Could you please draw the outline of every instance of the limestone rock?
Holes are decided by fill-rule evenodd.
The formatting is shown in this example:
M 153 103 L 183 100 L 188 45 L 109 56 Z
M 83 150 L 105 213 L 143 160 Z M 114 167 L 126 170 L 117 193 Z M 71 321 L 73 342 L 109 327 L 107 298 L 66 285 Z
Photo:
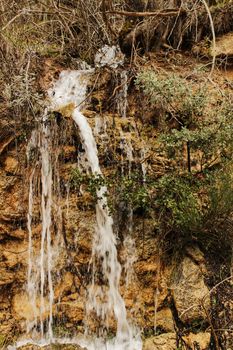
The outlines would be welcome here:
M 203 304 L 208 312 L 210 308 L 210 300 L 209 291 L 204 281 L 204 277 L 201 269 L 190 257 L 185 257 L 181 264 L 180 268 L 176 271 L 171 289 L 178 315 L 182 322 L 187 323 L 197 320 L 207 320 L 205 311 L 204 311 L 202 306 Z
M 182 338 L 187 346 L 191 349 L 193 350 L 197 349 L 197 347 L 201 350 L 205 350 L 209 349 L 210 340 L 211 338 L 211 334 L 208 332 L 201 332 L 197 334 L 190 333 L 189 335 L 188 335 Z
M 65 294 L 71 290 L 73 283 L 73 276 L 70 272 L 66 272 L 62 278 L 61 282 L 57 287 L 56 285 L 55 292 L 55 299 L 57 299 Z
M 25 266 L 27 265 L 27 261 L 28 255 L 27 257 L 28 251 L 27 242 L 23 241 L 18 243 L 9 241 L 5 244 L 3 244 L 1 248 L 2 250 L 2 254 L 6 267 L 11 269 L 12 268 L 16 267 L 18 265 Z
M 175 332 L 174 326 L 173 317 L 171 310 L 167 307 L 157 312 L 156 319 L 156 327 L 159 328 L 160 328 L 167 332 Z
M 17 294 L 13 297 L 12 306 L 12 311 L 14 318 L 18 321 L 25 319 L 29 319 L 29 320 L 34 317 L 31 311 L 31 305 L 28 299 L 28 297 L 26 293 L 20 293 L 22 294 Z M 39 318 L 39 309 L 37 309 L 37 315 Z
M 8 235 L 11 237 L 13 237 L 17 239 L 23 239 L 27 237 L 27 232 L 21 229 L 16 229 L 18 230 L 8 232 Z
M 61 153 L 64 160 L 69 160 L 73 159 L 76 155 L 76 148 L 74 146 L 64 145 L 62 149 L 62 152 Z
M 175 350 L 177 349 L 176 344 L 176 334 L 174 333 L 166 333 L 150 338 L 146 339 L 143 345 L 143 350 Z
M 58 307 L 58 314 L 65 316 L 63 315 L 65 315 L 69 321 L 69 322 L 76 323 L 82 321 L 84 317 L 84 301 L 82 300 L 77 300 L 79 301 L 71 302 L 61 302 Z
M 5 170 L 7 173 L 14 174 L 16 173 L 18 166 L 18 161 L 14 158 L 9 156 L 9 157 L 6 158 L 5 163 Z
M 15 275 L 13 271 L 8 271 L 5 263 L 0 263 L 0 286 L 7 285 L 13 283 L 15 279 Z

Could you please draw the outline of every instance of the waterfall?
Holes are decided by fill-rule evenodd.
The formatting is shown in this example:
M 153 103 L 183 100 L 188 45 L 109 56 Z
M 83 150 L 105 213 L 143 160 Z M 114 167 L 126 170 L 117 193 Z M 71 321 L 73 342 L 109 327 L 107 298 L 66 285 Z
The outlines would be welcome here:
M 128 323 L 125 304 L 123 299 L 119 291 L 119 287 L 121 272 L 121 266 L 117 258 L 116 239 L 113 232 L 113 221 L 109 213 L 106 196 L 107 188 L 103 186 L 97 191 L 96 218 L 96 225 L 95 236 L 93 240 L 92 257 L 93 270 L 92 277 L 92 282 L 88 289 L 87 311 L 91 317 L 93 310 L 98 317 L 100 317 L 107 328 L 109 316 L 113 314 L 117 324 L 116 338 L 109 344 L 105 345 L 107 349 L 132 350 L 141 349 L 141 343 L 140 339 L 133 339 L 134 335 L 133 329 Z M 79 71 L 63 71 L 53 87 L 48 92 L 51 102 L 52 108 L 58 111 L 69 104 L 73 108 L 72 117 L 79 129 L 89 166 L 93 175 L 102 175 L 99 164 L 98 153 L 96 143 L 90 126 L 87 120 L 80 111 L 82 103 L 85 99 L 88 80 L 88 76 L 92 73 L 92 69 Z M 99 285 L 96 276 L 97 269 L 101 269 L 102 278 L 105 282 Z M 97 336 L 94 347 L 89 344 L 88 349 L 99 349 L 99 340 Z
M 36 163 L 31 173 L 29 181 L 29 202 L 27 220 L 27 226 L 29 235 L 28 256 L 28 266 L 27 287 L 28 299 L 32 310 L 32 314 L 27 321 L 27 333 L 34 338 L 40 338 L 41 343 L 47 340 L 53 341 L 53 332 L 52 328 L 53 320 L 53 303 L 54 297 L 52 277 L 53 259 L 53 255 L 51 241 L 51 225 L 52 203 L 52 188 L 53 184 L 52 177 L 51 146 L 51 141 L 50 128 L 47 122 L 47 112 L 45 112 L 39 130 L 34 130 L 28 145 L 27 152 L 28 164 L 30 161 L 30 154 L 38 147 L 40 159 Z M 32 227 L 34 196 L 33 185 L 36 169 L 40 164 L 41 172 L 40 176 L 41 186 L 41 243 L 39 253 L 36 252 L 35 243 L 33 240 L 33 232 Z M 45 322 L 47 318 L 47 326 L 45 330 Z M 39 333 L 37 330 L 39 325 Z
M 35 170 L 34 168 L 30 176 L 29 183 L 29 191 L 28 202 L 29 202 L 27 218 L 27 227 L 29 236 L 28 249 L 28 268 L 27 285 L 27 289 L 28 297 L 32 311 L 32 320 L 27 320 L 27 333 L 36 326 L 37 320 L 36 292 L 35 283 L 32 273 L 33 269 L 33 253 L 32 232 L 32 228 L 33 206 L 33 181 Z
M 41 171 L 42 193 L 41 203 L 42 221 L 41 246 L 40 259 L 40 292 L 41 294 L 40 311 L 41 335 L 44 336 L 44 325 L 43 320 L 45 309 L 44 299 L 45 293 L 45 278 L 47 277 L 48 281 L 49 299 L 49 314 L 48 331 L 48 335 L 50 342 L 53 338 L 52 324 L 53 322 L 52 309 L 54 296 L 51 269 L 52 271 L 52 259 L 51 236 L 50 225 L 51 227 L 51 219 L 52 197 L 52 165 L 50 155 L 50 132 L 49 127 L 46 123 L 46 116 L 42 125 L 41 142 L 40 148 L 41 154 Z M 45 255 L 46 250 L 45 245 L 47 249 L 47 255 Z

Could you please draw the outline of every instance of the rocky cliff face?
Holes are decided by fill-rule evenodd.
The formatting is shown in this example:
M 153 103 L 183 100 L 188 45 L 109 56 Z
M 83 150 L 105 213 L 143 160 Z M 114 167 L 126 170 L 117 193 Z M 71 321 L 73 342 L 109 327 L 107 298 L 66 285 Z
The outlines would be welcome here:
M 112 205 L 119 258 L 123 268 L 120 289 L 125 301 L 129 316 L 143 332 L 144 350 L 211 349 L 216 336 L 214 322 L 214 318 L 227 319 L 228 325 L 224 331 L 226 349 L 230 349 L 232 345 L 230 338 L 233 305 L 230 296 L 230 287 L 223 284 L 215 288 L 213 276 L 225 266 L 213 266 L 212 256 L 205 256 L 194 239 L 192 243 L 187 245 L 178 259 L 165 254 L 153 218 L 144 214 L 142 210 L 135 210 L 132 215 L 131 208 L 117 201 L 118 194 L 109 188 L 111 196 L 116 198 Z M 98 329 L 98 319 L 94 320 L 86 319 L 85 306 L 87 287 L 90 283 L 91 273 L 89 265 L 91 254 L 93 233 L 95 229 L 95 199 L 85 184 L 80 184 L 72 174 L 77 167 L 77 159 L 83 152 L 82 145 L 78 131 L 69 117 L 69 108 L 54 115 L 49 122 L 53 125 L 53 160 L 55 165 L 54 182 L 57 186 L 53 199 L 54 204 L 52 232 L 52 243 L 58 247 L 53 273 L 54 287 L 54 333 L 60 337 L 73 335 L 84 330 L 84 319 L 94 329 Z M 39 251 L 41 230 L 40 213 L 40 169 L 37 165 L 37 150 L 33 150 L 28 162 L 26 156 L 28 140 L 5 133 L 0 145 L 1 152 L 0 157 L 1 165 L 0 176 L 1 198 L 0 225 L 0 340 L 3 348 L 25 332 L 25 322 L 32 316 L 26 289 L 28 262 L 28 233 L 27 224 L 29 180 L 33 168 L 36 174 L 35 195 L 32 234 L 35 241 L 35 251 Z M 140 176 L 142 187 L 144 172 L 149 175 L 155 171 L 159 172 L 169 160 L 152 156 L 155 146 L 159 128 L 153 124 L 160 122 L 156 118 L 157 111 L 152 108 L 148 110 L 143 109 L 142 97 L 132 84 L 133 77 L 129 76 L 127 86 L 122 77 L 122 70 L 116 71 L 107 68 L 99 70 L 91 86 L 84 113 L 94 131 L 98 147 L 101 168 L 105 177 L 110 178 L 116 172 L 122 176 L 137 172 Z M 115 324 L 112 320 L 108 331 L 110 338 L 115 330 Z M 126 110 L 127 118 L 123 118 L 118 113 Z M 49 72 L 42 80 L 45 86 L 48 79 Z

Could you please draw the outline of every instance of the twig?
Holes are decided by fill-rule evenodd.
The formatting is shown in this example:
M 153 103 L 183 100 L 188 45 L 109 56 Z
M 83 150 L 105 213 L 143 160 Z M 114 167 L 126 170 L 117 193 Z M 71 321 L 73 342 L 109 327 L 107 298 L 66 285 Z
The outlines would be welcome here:
M 199 302 L 201 302 L 201 306 L 205 313 L 210 326 L 210 328 L 211 328 L 215 343 L 216 347 L 216 350 L 220 350 L 220 347 L 217 335 L 214 327 L 209 313 L 206 307 L 205 308 L 204 298 Z
M 19 17 L 23 14 L 25 13 L 22 11 L 19 13 L 10 20 L 5 26 L 1 28 L 2 32 L 4 30 L 12 23 Z
M 111 14 L 115 14 L 124 16 L 137 17 L 142 17 L 155 16 L 164 17 L 175 16 L 181 13 L 185 13 L 187 12 L 183 9 L 166 9 L 166 12 L 157 11 L 151 12 L 137 12 L 125 11 L 111 10 L 106 12 L 106 13 Z
M 204 5 L 206 9 L 210 22 L 211 31 L 212 31 L 213 46 L 212 50 L 213 54 L 212 66 L 211 70 L 210 75 L 211 76 L 213 72 L 215 67 L 216 55 L 216 38 L 214 26 L 213 19 L 208 5 L 206 1 L 207 0 L 201 0 L 201 1 Z
M 212 289 L 208 291 L 208 292 L 203 298 L 203 299 L 209 294 L 210 294 L 217 288 L 222 284 L 227 281 L 233 280 L 233 275 L 230 276 L 221 281 L 213 287 L 212 288 Z
M 112 33 L 115 38 L 117 35 L 113 28 L 112 29 L 112 25 L 109 22 L 106 10 L 106 1 L 104 0 L 102 2 L 102 16 L 107 28 L 108 28 L 108 30 Z M 112 11 L 112 3 L 110 2 L 108 2 L 108 5 Z

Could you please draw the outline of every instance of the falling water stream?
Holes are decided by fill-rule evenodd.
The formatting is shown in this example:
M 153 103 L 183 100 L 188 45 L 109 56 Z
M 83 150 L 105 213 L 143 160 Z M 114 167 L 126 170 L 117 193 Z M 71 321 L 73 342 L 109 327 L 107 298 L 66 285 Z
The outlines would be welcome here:
M 51 239 L 51 223 L 53 200 L 53 173 L 51 155 L 51 140 L 50 127 L 47 121 L 47 113 L 45 113 L 37 139 L 37 145 L 40 151 L 41 175 L 41 219 L 42 223 L 40 252 L 39 256 L 34 256 L 32 225 L 33 209 L 33 190 L 34 168 L 29 181 L 29 200 L 28 221 L 29 243 L 29 261 L 27 290 L 33 316 L 27 323 L 27 331 L 32 339 L 19 342 L 16 347 L 28 343 L 36 343 L 42 345 L 54 342 L 65 343 L 74 343 L 85 347 L 89 350 L 142 350 L 142 345 L 139 331 L 128 321 L 125 304 L 119 290 L 121 274 L 122 269 L 117 256 L 116 238 L 113 231 L 113 220 L 110 215 L 106 197 L 107 188 L 103 186 L 97 191 L 96 218 L 96 227 L 93 240 L 91 264 L 92 268 L 92 281 L 88 287 L 86 306 L 87 319 L 95 316 L 101 320 L 102 329 L 95 335 L 87 326 L 86 336 L 78 336 L 72 339 L 56 339 L 53 334 L 53 316 L 54 290 L 52 278 L 54 248 Z M 85 116 L 80 112 L 85 100 L 88 81 L 94 70 L 89 68 L 75 71 L 62 71 L 59 78 L 48 92 L 50 103 L 50 109 L 54 111 L 61 111 L 63 107 L 69 106 L 72 111 L 72 118 L 78 127 L 87 159 L 88 166 L 94 176 L 102 176 L 99 163 L 97 147 L 92 130 Z M 106 335 L 103 329 L 108 329 L 109 321 L 114 318 L 116 323 L 116 337 L 111 340 L 104 340 Z M 40 338 L 33 338 L 33 331 L 39 328 Z M 98 274 L 102 274 L 102 283 L 97 279 Z M 47 318 L 47 324 L 45 329 L 45 313 Z
M 51 151 L 49 146 L 50 138 L 50 134 L 49 127 L 46 123 L 46 114 L 42 124 L 41 143 L 41 171 L 42 193 L 41 203 L 42 221 L 41 246 L 40 261 L 40 284 L 41 282 L 40 290 L 41 294 L 40 309 L 40 326 L 42 338 L 44 335 L 44 324 L 43 319 L 45 311 L 45 304 L 44 300 L 45 292 L 45 280 L 47 276 L 48 281 L 49 299 L 49 311 L 48 334 L 49 340 L 52 341 L 53 337 L 53 333 L 52 328 L 53 318 L 52 311 L 54 295 L 52 279 L 52 262 L 51 233 L 50 229 L 51 223 L 52 194 L 52 163 L 50 157 L 50 153 Z M 47 253 L 45 256 L 45 251 Z
M 133 350 L 140 349 L 141 345 L 140 339 L 135 337 L 134 329 L 130 325 L 127 319 L 126 310 L 124 301 L 119 292 L 119 287 L 121 272 L 121 266 L 117 258 L 116 239 L 113 230 L 113 221 L 109 213 L 106 197 L 107 188 L 103 186 L 97 191 L 96 218 L 96 225 L 95 236 L 93 240 L 92 257 L 93 267 L 92 282 L 88 290 L 87 311 L 90 315 L 93 310 L 104 322 L 108 322 L 109 315 L 113 315 L 117 324 L 116 338 L 107 344 L 109 349 Z M 63 71 L 54 86 L 49 92 L 53 108 L 58 110 L 67 105 L 73 105 L 72 117 L 79 129 L 89 166 L 94 175 L 102 175 L 99 164 L 98 153 L 96 143 L 90 126 L 87 120 L 80 111 L 81 106 L 85 98 L 88 80 L 88 76 L 92 73 L 92 70 L 85 70 L 81 71 Z M 101 261 L 101 272 L 105 281 L 105 285 L 97 285 L 95 278 L 97 266 L 95 265 L 95 261 Z M 96 338 L 96 342 L 101 341 Z
M 27 288 L 28 297 L 32 312 L 27 319 L 27 334 L 37 339 L 42 342 L 46 340 L 53 341 L 53 332 L 52 328 L 53 322 L 53 309 L 54 295 L 52 277 L 52 270 L 53 266 L 52 257 L 53 256 L 51 240 L 51 226 L 52 204 L 52 189 L 53 185 L 52 174 L 51 147 L 51 141 L 50 128 L 47 122 L 47 110 L 43 117 L 39 130 L 33 130 L 31 139 L 28 145 L 27 152 L 28 162 L 30 162 L 30 153 L 37 148 L 39 149 L 39 160 L 41 171 L 40 177 L 41 179 L 41 242 L 39 254 L 35 254 L 35 243 L 33 237 L 33 227 L 34 179 L 37 165 L 37 161 L 31 173 L 29 181 L 29 203 L 27 221 L 27 226 L 29 235 L 28 254 L 28 265 Z M 45 321 L 47 317 L 47 325 L 45 330 Z

